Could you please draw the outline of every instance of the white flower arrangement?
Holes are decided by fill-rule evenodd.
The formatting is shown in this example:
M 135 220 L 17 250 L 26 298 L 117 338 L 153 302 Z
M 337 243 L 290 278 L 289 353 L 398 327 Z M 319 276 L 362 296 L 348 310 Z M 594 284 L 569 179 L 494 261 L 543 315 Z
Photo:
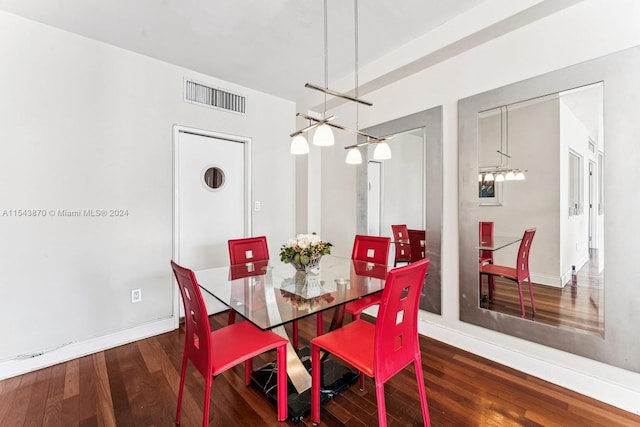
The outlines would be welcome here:
M 330 254 L 331 243 L 323 241 L 319 236 L 314 233 L 312 234 L 299 234 L 294 238 L 288 239 L 281 249 L 280 256 L 281 261 L 287 263 L 291 263 L 298 268 L 298 266 L 305 268 L 310 264 L 315 264 L 323 255 Z

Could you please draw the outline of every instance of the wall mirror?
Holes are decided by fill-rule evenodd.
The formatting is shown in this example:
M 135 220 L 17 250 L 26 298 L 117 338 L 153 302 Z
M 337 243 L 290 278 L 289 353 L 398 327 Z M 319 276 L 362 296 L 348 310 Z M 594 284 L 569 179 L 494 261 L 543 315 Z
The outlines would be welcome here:
M 525 318 L 549 325 L 604 335 L 604 250 L 601 246 L 604 234 L 603 186 L 604 180 L 600 173 L 605 150 L 602 128 L 603 116 L 603 83 L 592 84 L 492 108 L 478 113 L 478 149 L 479 223 L 479 244 L 486 249 L 479 249 L 480 264 L 515 266 L 524 229 L 536 228 L 529 256 L 529 263 L 534 299 L 537 303 L 537 312 L 533 313 L 526 298 Z M 479 307 L 509 315 L 522 316 L 518 290 L 513 281 L 484 275 L 481 279 Z
M 633 262 L 634 242 L 630 237 L 637 235 L 640 228 L 632 218 L 640 214 L 640 200 L 627 195 L 635 194 L 632 173 L 640 158 L 633 139 L 640 130 L 640 83 L 637 78 L 640 67 L 640 48 L 636 47 L 460 100 L 458 104 L 459 120 L 459 187 L 460 317 L 463 321 L 638 372 L 640 368 L 640 346 L 633 331 L 640 318 L 637 306 L 640 301 L 640 266 Z M 536 228 L 529 255 L 529 266 L 537 309 L 534 315 L 526 281 L 522 288 L 525 316 L 521 317 L 520 300 L 515 282 L 496 279 L 492 299 L 487 294 L 491 285 L 485 276 L 480 283 L 480 258 L 485 256 L 479 222 L 493 223 L 494 249 L 491 253 L 493 264 L 515 267 L 520 243 L 509 238 L 521 239 L 525 229 Z M 508 170 L 523 171 L 524 181 L 505 180 Z M 571 271 L 574 264 L 578 273 L 576 287 L 571 286 Z
M 431 261 L 420 304 L 421 309 L 441 315 L 441 261 L 442 195 L 442 106 L 434 108 L 367 128 L 364 132 L 374 135 L 396 135 L 388 142 L 392 152 L 392 159 L 380 161 L 365 161 L 372 158 L 374 148 L 370 145 L 361 148 L 364 161 L 357 169 L 357 232 L 361 234 L 380 235 L 392 237 L 391 224 L 405 224 L 410 228 L 425 230 L 426 234 L 425 247 L 425 254 Z M 392 259 L 394 249 L 392 244 Z

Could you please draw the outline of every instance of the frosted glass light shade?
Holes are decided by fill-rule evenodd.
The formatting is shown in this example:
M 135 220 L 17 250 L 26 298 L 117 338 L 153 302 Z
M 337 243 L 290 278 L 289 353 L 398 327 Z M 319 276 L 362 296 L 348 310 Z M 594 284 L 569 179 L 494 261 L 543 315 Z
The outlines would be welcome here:
M 291 144 L 290 149 L 291 154 L 297 154 L 295 155 L 303 154 L 307 154 L 309 151 L 309 146 L 307 141 L 304 135 L 300 134 L 295 136 L 292 140 Z
M 362 156 L 359 149 L 354 147 L 355 148 L 352 148 L 347 151 L 346 162 L 348 164 L 361 164 L 362 162 Z
M 483 175 L 480 173 L 478 176 L 478 181 L 481 182 L 483 181 Z
M 500 173 L 495 176 L 495 182 L 504 182 L 505 180 L 505 176 L 501 173 Z
M 313 144 L 317 146 L 330 146 L 334 145 L 334 137 L 333 132 L 330 126 L 325 123 L 323 123 L 316 128 L 313 138 Z
M 373 154 L 373 159 L 376 160 L 386 160 L 391 158 L 391 151 L 387 143 L 385 142 L 378 142 L 380 143 L 376 143 L 376 147 Z
M 489 172 L 490 173 L 485 174 L 484 179 L 486 181 L 494 181 L 494 177 L 493 173 Z
M 515 179 L 515 173 L 512 171 L 510 171 L 506 174 L 505 179 L 505 180 L 510 181 Z
M 525 180 L 525 176 L 523 172 L 518 172 L 515 176 L 515 180 Z

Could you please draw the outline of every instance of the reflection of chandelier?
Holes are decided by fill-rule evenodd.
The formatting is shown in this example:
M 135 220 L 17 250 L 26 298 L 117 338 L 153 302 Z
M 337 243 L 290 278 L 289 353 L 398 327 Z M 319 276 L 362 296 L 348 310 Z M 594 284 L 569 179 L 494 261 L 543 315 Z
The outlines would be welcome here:
M 307 82 L 304 86 L 324 93 L 324 110 L 322 118 L 317 118 L 300 113 L 295 116 L 308 120 L 309 125 L 291 134 L 292 140 L 290 150 L 291 154 L 305 154 L 309 152 L 309 146 L 305 134 L 315 128 L 313 144 L 319 146 L 329 146 L 334 145 L 334 136 L 331 128 L 347 131 L 366 138 L 364 142 L 344 147 L 347 151 L 346 164 L 362 164 L 362 157 L 359 147 L 371 144 L 376 146 L 373 156 L 374 160 L 384 160 L 392 158 L 389 146 L 385 141 L 392 138 L 392 136 L 378 137 L 367 134 L 357 129 L 359 104 L 373 106 L 370 102 L 358 98 L 358 13 L 357 0 L 354 0 L 355 32 L 355 97 L 329 89 L 328 84 L 328 58 L 327 25 L 327 0 L 324 0 L 324 88 Z M 356 103 L 356 130 L 332 122 L 336 116 L 327 116 L 326 106 L 327 102 L 327 95 L 338 97 Z
M 526 170 L 518 169 L 509 167 L 509 160 L 511 157 L 509 154 L 509 131 L 508 110 L 508 106 L 500 107 L 500 150 L 496 150 L 500 157 L 500 165 L 493 168 L 483 168 L 478 177 L 479 182 L 488 181 L 502 182 L 515 180 L 518 181 L 525 180 L 525 174 Z M 503 135 L 505 136 L 504 140 L 506 141 L 506 152 L 503 151 Z M 503 156 L 506 160 L 506 165 L 502 165 Z M 505 119 L 503 124 L 503 115 Z

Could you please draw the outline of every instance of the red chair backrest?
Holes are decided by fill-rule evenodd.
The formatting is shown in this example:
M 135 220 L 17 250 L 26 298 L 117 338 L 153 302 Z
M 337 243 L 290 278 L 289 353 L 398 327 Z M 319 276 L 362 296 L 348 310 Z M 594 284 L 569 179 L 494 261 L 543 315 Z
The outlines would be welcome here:
M 408 233 L 410 244 L 411 252 L 410 254 L 411 262 L 415 262 L 421 259 L 425 258 L 426 242 L 426 231 L 424 230 L 409 229 Z
M 205 377 L 212 375 L 211 331 L 206 307 L 195 276 L 192 270 L 180 266 L 173 261 L 170 262 L 180 289 L 184 306 L 185 314 L 185 331 L 186 335 L 185 346 L 185 352 L 191 361 L 201 373 Z
M 229 255 L 230 259 L 230 264 L 243 264 L 249 262 L 261 261 L 269 259 L 268 247 L 267 243 L 266 236 L 254 237 L 228 240 Z
M 483 241 L 492 242 L 493 238 L 494 228 L 494 222 L 479 222 L 479 244 Z M 480 250 L 479 256 L 481 260 L 493 260 L 493 252 L 486 250 Z
M 410 239 L 408 229 L 406 224 L 400 224 L 398 225 L 391 225 L 393 237 L 394 242 L 409 241 Z M 395 254 L 396 259 L 406 259 L 410 258 L 411 254 L 410 255 L 411 247 L 408 245 L 404 245 L 399 243 L 395 243 Z
M 352 253 L 352 259 L 374 263 L 387 265 L 390 245 L 390 238 L 386 237 L 356 235 L 355 238 Z
M 525 279 L 529 279 L 529 255 L 531 247 L 532 241 L 535 235 L 536 229 L 526 229 L 525 231 L 519 247 L 518 254 L 516 269 L 517 280 L 520 282 Z
M 374 363 L 374 372 L 377 379 L 384 382 L 401 370 L 414 360 L 416 352 L 420 353 L 418 334 L 418 325 L 417 318 L 420 297 L 430 261 L 428 258 L 407 265 L 390 270 L 385 283 L 375 328 Z

